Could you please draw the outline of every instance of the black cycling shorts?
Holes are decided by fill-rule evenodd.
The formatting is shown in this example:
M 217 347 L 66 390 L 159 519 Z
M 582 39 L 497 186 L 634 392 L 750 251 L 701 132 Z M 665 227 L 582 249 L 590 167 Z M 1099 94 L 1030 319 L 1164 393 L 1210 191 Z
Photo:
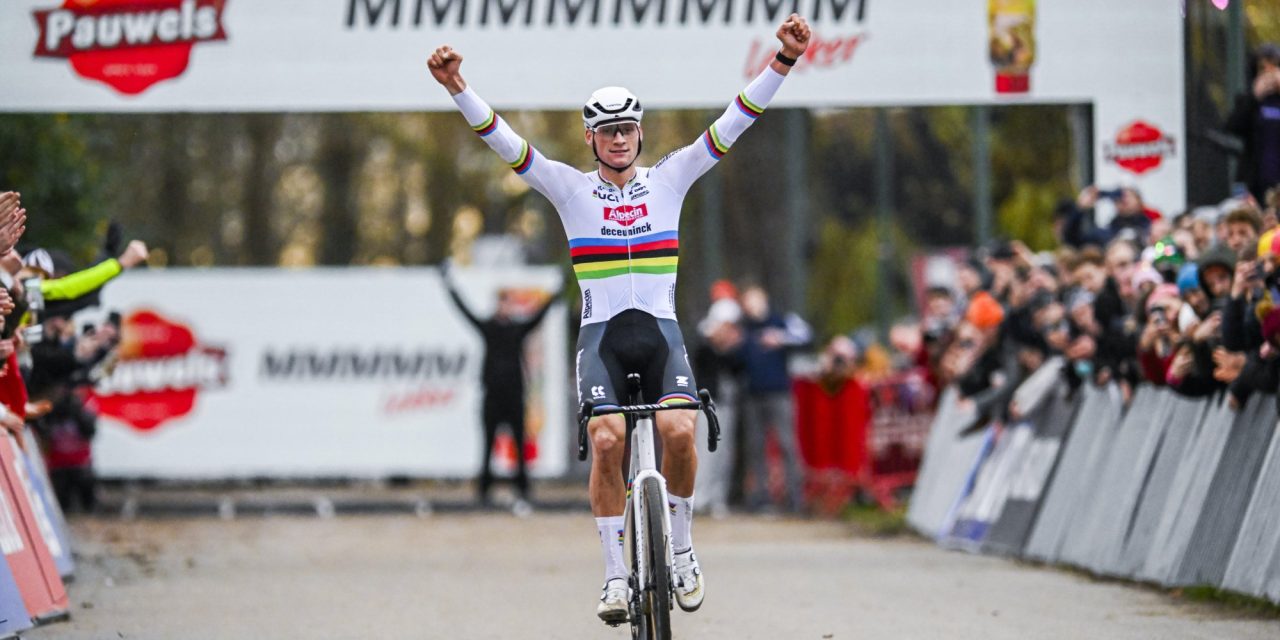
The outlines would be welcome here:
M 629 309 L 602 323 L 591 323 L 581 328 L 578 340 L 575 366 L 578 388 L 578 405 L 588 399 L 595 407 L 626 404 L 627 385 L 625 376 L 634 372 L 641 376 L 643 402 L 650 404 L 673 402 L 697 401 L 697 389 L 680 329 L 674 320 L 657 318 L 640 310 Z

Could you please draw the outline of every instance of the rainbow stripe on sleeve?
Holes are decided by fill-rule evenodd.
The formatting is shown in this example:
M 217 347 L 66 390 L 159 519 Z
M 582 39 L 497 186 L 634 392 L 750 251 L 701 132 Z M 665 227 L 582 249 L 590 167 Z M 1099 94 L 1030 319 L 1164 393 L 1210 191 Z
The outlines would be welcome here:
M 629 273 L 660 274 L 676 273 L 678 262 L 678 231 L 667 231 L 639 237 L 628 243 L 628 239 L 580 238 L 570 240 L 570 252 L 575 273 L 579 280 L 601 279 Z
M 536 152 L 527 142 L 522 140 L 522 144 L 521 151 L 516 161 L 510 163 L 510 167 L 518 174 L 523 174 L 529 170 Z
M 472 126 L 473 131 L 474 131 L 482 137 L 486 137 L 496 130 L 498 119 L 495 112 L 490 110 L 488 117 L 480 124 Z
M 742 113 L 753 120 L 763 114 L 764 108 L 758 106 L 753 103 L 746 97 L 745 92 L 741 92 L 735 99 L 735 104 Z
M 717 160 L 723 157 L 727 152 L 729 147 L 720 140 L 719 135 L 714 124 L 704 133 L 703 139 L 709 153 Z

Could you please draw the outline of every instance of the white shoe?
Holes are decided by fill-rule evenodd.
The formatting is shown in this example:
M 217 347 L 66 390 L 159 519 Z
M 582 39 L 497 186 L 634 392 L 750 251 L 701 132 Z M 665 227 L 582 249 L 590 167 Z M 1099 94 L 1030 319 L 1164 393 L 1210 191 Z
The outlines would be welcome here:
M 598 617 L 606 623 L 614 626 L 626 623 L 629 617 L 628 611 L 629 601 L 629 588 L 626 581 L 622 579 L 611 579 L 604 586 L 603 591 L 597 610 Z
M 691 548 L 688 552 L 676 554 L 674 558 L 675 588 L 676 600 L 681 609 L 687 612 L 694 612 L 701 606 L 704 596 L 704 580 L 696 557 Z
M 511 508 L 513 515 L 519 518 L 527 518 L 533 514 L 534 510 L 531 504 L 527 501 L 523 499 L 516 499 Z

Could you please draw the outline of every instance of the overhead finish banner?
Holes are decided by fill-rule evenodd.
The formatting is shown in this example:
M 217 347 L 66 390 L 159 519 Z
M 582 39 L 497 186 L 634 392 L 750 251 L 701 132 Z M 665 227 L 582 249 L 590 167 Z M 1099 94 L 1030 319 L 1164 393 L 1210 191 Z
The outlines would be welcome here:
M 783 106 L 1094 103 L 1095 165 L 1102 185 L 1132 184 L 1143 189 L 1159 209 L 1183 207 L 1183 30 L 1177 4 L 1166 0 L 324 0 L 6 0 L 0 3 L 0 87 L 0 111 L 338 111 L 454 109 L 450 98 L 428 75 L 424 61 L 435 46 L 449 43 L 464 55 L 463 74 L 479 93 L 498 109 L 576 109 L 598 86 L 624 84 L 652 107 L 721 108 L 770 60 L 778 47 L 773 32 L 791 10 L 805 15 L 814 26 L 814 42 L 773 104 Z
M 483 341 L 447 295 L 438 271 L 426 268 L 385 269 L 350 268 L 297 271 L 260 269 L 170 270 L 127 274 L 104 289 L 103 307 L 122 314 L 120 359 L 107 367 L 88 399 L 101 418 L 93 452 L 95 469 L 104 476 L 177 478 L 276 477 L 472 477 L 483 459 L 481 418 Z M 526 341 L 526 457 L 535 476 L 561 476 L 567 468 L 569 417 L 566 310 L 558 303 Z M 560 284 L 559 270 L 548 267 L 501 270 L 467 270 L 452 275 L 461 296 L 480 320 L 491 316 L 499 289 L 506 290 L 527 314 L 536 311 Z M 496 470 L 513 467 L 517 453 L 508 438 L 495 454 Z

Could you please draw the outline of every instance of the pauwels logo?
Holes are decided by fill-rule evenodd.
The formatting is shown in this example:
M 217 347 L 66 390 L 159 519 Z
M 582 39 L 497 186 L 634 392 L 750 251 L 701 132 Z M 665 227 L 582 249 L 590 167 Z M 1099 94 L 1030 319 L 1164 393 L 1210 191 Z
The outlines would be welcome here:
M 610 221 L 616 222 L 625 227 L 631 226 L 638 220 L 648 216 L 647 204 L 641 204 L 637 206 L 623 205 L 616 207 L 604 207 L 604 219 Z
M 33 11 L 39 34 L 34 57 L 67 58 L 77 75 L 105 83 L 124 95 L 138 95 L 158 82 L 178 77 L 187 70 L 193 46 L 198 43 L 227 40 L 222 21 L 226 0 L 65 0 L 60 8 Z
M 1117 134 L 1114 141 L 1106 143 L 1103 151 L 1105 159 L 1135 174 L 1141 174 L 1159 167 L 1164 158 L 1176 156 L 1176 142 L 1174 138 L 1163 132 L 1155 126 L 1141 120 L 1136 120 L 1120 130 Z
M 118 419 L 141 431 L 150 431 L 167 421 L 183 417 L 193 410 L 197 394 L 202 392 L 223 387 L 227 384 L 228 372 L 225 349 L 199 343 L 189 327 L 169 320 L 152 310 L 140 310 L 132 313 L 123 320 L 119 360 L 107 378 L 99 383 L 91 392 L 91 401 L 99 413 Z

